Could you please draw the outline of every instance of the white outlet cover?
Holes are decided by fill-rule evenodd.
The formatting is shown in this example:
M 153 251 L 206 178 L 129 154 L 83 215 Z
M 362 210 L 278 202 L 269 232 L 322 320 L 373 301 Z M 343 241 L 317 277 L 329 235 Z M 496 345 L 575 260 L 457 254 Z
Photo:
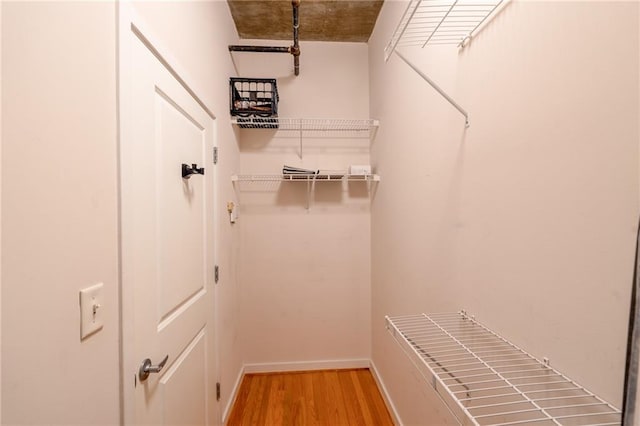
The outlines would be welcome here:
M 90 287 L 80 290 L 81 335 L 82 340 L 103 328 L 103 316 L 102 311 L 104 310 L 103 301 L 103 283 L 99 283 Z

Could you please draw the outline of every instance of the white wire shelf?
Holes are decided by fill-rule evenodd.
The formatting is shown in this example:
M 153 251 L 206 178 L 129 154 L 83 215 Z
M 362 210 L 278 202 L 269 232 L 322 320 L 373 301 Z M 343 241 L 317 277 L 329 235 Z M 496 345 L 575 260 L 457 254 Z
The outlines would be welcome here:
M 411 0 L 385 49 L 385 61 L 389 58 L 397 47 L 408 46 L 420 46 L 444 44 L 453 44 L 461 46 L 471 37 L 473 33 L 497 8 L 504 0 Z
M 427 381 L 438 393 L 463 425 L 487 426 L 528 425 L 604 426 L 621 424 L 621 411 L 567 377 L 490 330 L 462 311 L 458 313 L 426 314 L 386 317 L 386 327 Z
M 306 174 L 272 174 L 232 175 L 231 178 L 234 188 L 238 191 L 249 190 L 274 190 L 280 187 L 280 182 L 291 182 L 306 183 L 306 209 L 310 210 L 312 203 L 313 195 L 317 183 L 321 184 L 332 182 L 336 185 L 346 185 L 345 182 L 363 182 L 359 185 L 365 185 L 369 194 L 374 192 L 380 179 L 379 175 L 372 174 L 362 175 L 355 175 L 339 172 L 332 172 L 330 173 Z
M 353 175 L 341 173 L 331 173 L 329 174 L 290 174 L 285 175 L 281 174 L 271 175 L 264 174 L 254 175 L 233 175 L 231 178 L 233 182 L 279 182 L 284 181 L 307 182 L 350 181 L 375 182 L 380 181 L 380 176 L 375 174 L 361 175 Z
M 462 114 L 465 118 L 465 126 L 469 128 L 469 115 L 465 109 L 449 95 L 443 89 L 396 49 L 403 46 L 419 46 L 424 47 L 428 45 L 453 44 L 464 47 L 473 34 L 489 17 L 504 0 L 410 0 L 410 1 L 392 36 L 384 50 L 384 57 L 387 62 L 394 52 Z
M 271 118 L 255 117 L 235 117 L 231 119 L 231 123 L 241 128 L 260 129 L 274 129 L 286 131 L 344 131 L 369 132 L 376 129 L 379 125 L 378 120 L 370 119 L 327 119 L 305 118 L 289 118 L 275 117 Z

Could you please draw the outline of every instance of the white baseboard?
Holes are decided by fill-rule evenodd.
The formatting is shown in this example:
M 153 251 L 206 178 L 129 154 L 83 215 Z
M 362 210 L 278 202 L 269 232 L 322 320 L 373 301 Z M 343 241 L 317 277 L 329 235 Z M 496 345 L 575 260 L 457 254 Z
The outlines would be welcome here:
M 244 373 L 263 373 L 276 372 L 305 371 L 335 369 L 362 368 L 369 368 L 370 364 L 370 359 L 346 359 L 342 360 L 330 360 L 308 361 L 285 362 L 273 363 L 244 364 Z
M 222 415 L 222 425 L 225 425 L 231 410 L 236 400 L 240 385 L 244 376 L 245 371 L 244 367 L 240 369 L 238 376 L 234 385 L 231 392 L 229 399 L 225 408 Z
M 389 409 L 395 425 L 404 426 L 401 420 L 397 410 L 391 399 L 382 379 L 379 374 L 377 369 L 374 364 L 373 360 L 370 360 L 370 365 L 369 367 L 381 393 L 386 404 Z

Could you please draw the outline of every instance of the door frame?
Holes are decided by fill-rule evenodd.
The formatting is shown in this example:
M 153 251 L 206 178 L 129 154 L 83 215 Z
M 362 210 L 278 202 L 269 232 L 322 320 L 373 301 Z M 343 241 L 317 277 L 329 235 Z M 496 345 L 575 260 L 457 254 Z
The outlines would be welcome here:
M 2 138 L 1 134 L 2 124 L 2 96 L 1 83 L 0 86 L 0 224 L 2 223 L 2 201 L 1 190 L 2 186 L 1 184 L 2 146 Z M 2 272 L 2 263 L 0 260 L 0 377 L 2 377 L 2 302 Z M 0 424 L 2 424 L 2 380 L 0 380 Z M 2 1 L 0 1 L 0 38 L 1 40 L 2 28 Z M 0 226 L 0 259 L 2 259 L 1 251 L 2 233 L 2 227 Z M 2 56 L 0 51 L 0 80 L 1 82 L 2 66 Z
M 118 126 L 118 150 L 117 154 L 118 176 L 118 265 L 119 287 L 120 383 L 119 388 L 120 410 L 120 425 L 135 425 L 135 393 L 134 380 L 139 362 L 135 357 L 134 348 L 134 290 L 124 273 L 123 263 L 127 261 L 124 233 L 129 219 L 123 210 L 123 200 L 125 196 L 126 187 L 123 183 L 126 178 L 123 174 L 123 164 L 126 164 L 128 142 L 131 138 L 131 105 L 126 101 L 131 90 L 130 86 L 132 65 L 130 53 L 135 39 L 143 43 L 213 120 L 213 146 L 218 147 L 217 128 L 217 117 L 197 93 L 203 93 L 188 73 L 160 42 L 151 29 L 137 13 L 129 0 L 116 2 L 116 72 L 116 103 Z M 208 358 L 211 367 L 215 368 L 216 382 L 220 377 L 219 364 L 218 335 L 217 288 L 215 282 L 207 291 L 213 291 L 214 303 L 211 307 L 214 311 L 212 328 L 214 332 L 213 352 Z M 214 231 L 214 239 L 210 247 L 213 252 L 214 263 L 217 263 L 218 243 L 218 219 L 216 214 L 218 205 L 218 177 L 217 168 L 211 161 L 207 166 L 213 173 L 213 189 L 212 224 Z M 221 421 L 219 402 L 212 400 L 212 404 L 217 404 L 215 411 L 217 424 Z

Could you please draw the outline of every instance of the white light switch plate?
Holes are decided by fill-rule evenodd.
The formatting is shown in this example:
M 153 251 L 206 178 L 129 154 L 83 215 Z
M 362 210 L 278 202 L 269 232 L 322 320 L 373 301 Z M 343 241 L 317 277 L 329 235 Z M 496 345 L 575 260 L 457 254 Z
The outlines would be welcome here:
M 102 299 L 103 283 L 100 283 L 93 286 L 80 290 L 81 331 L 81 340 L 103 328 L 103 317 L 102 312 L 104 309 Z

